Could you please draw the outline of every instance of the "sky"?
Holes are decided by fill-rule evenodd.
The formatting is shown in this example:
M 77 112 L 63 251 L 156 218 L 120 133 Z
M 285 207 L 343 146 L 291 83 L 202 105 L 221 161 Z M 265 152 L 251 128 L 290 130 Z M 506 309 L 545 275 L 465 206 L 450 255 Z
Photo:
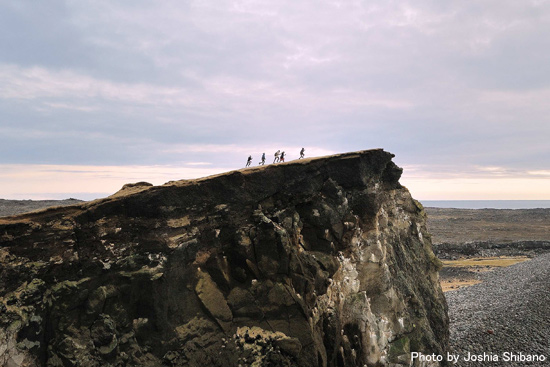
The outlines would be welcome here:
M 172 180 L 202 177 L 243 167 L 249 154 L 256 164 L 264 151 L 269 162 L 276 150 L 285 150 L 288 160 L 296 159 L 302 146 L 309 157 L 382 147 L 396 155 L 394 162 L 405 169 L 401 181 L 419 200 L 502 199 L 550 199 L 550 0 L 403 1 L 251 0 L 234 1 L 52 0 L 45 2 L 0 0 L 0 199 L 93 199 L 110 195 L 128 182 L 147 181 L 157 185 Z

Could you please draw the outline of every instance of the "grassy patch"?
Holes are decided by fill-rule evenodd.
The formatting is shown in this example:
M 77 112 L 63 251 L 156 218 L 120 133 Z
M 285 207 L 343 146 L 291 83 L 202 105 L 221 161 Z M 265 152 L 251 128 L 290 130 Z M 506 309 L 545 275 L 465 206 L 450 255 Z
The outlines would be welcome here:
M 443 266 L 445 268 L 455 268 L 460 269 L 458 274 L 454 276 L 449 276 L 440 278 L 440 283 L 443 291 L 445 292 L 480 283 L 481 281 L 468 275 L 473 273 L 489 271 L 496 267 L 506 267 L 521 262 L 529 260 L 529 258 L 525 256 L 521 256 L 507 257 L 503 256 L 501 257 L 489 257 L 463 258 L 456 260 L 442 260 Z
M 521 262 L 529 260 L 529 258 L 525 256 L 517 256 L 515 257 L 489 257 L 467 258 L 455 260 L 442 260 L 444 268 L 445 267 L 505 267 Z

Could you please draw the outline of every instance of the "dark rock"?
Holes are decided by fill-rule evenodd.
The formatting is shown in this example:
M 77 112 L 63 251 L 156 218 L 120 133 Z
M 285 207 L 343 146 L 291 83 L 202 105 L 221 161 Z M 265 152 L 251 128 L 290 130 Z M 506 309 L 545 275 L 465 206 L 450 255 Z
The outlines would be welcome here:
M 231 172 L 209 178 L 174 182 L 159 186 L 142 183 L 128 185 L 108 198 L 73 206 L 0 219 L 0 305 L 5 305 L 0 317 L 0 360 L 15 360 L 32 365 L 67 366 L 245 366 L 357 366 L 408 365 L 411 351 L 444 354 L 448 343 L 448 324 L 446 302 L 438 282 L 439 263 L 433 254 L 423 209 L 398 182 L 402 170 L 392 162 L 392 154 L 379 150 L 371 150 Z
M 302 349 L 302 346 L 298 338 L 292 338 L 284 337 L 286 338 L 282 338 L 275 341 L 275 345 L 280 348 L 283 352 L 287 353 L 296 358 L 298 358 Z

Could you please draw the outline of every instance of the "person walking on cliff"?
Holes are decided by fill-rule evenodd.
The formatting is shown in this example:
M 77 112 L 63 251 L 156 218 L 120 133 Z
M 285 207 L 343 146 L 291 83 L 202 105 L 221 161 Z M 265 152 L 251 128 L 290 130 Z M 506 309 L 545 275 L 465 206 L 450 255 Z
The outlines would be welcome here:
M 249 156 L 245 167 L 249 167 L 252 161 L 252 156 Z
M 285 158 L 285 153 L 284 151 L 281 153 L 280 160 L 278 161 L 282 162 L 286 161 L 284 160 Z
M 300 150 L 300 155 L 299 159 L 305 158 L 304 157 L 305 148 L 302 147 L 301 152 Z
M 265 165 L 265 158 L 266 160 L 265 155 L 265 151 L 262 155 L 261 160 L 261 162 L 259 162 L 259 165 Z
M 274 159 L 273 163 L 279 162 L 279 160 L 280 150 L 277 150 L 274 155 Z

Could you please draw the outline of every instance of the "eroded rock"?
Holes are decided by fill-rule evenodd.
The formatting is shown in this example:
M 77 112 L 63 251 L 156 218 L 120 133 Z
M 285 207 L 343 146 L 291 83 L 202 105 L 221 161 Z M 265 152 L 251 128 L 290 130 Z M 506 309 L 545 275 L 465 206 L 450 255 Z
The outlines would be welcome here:
M 171 182 L 163 186 L 129 185 L 109 199 L 0 219 L 0 364 L 18 366 L 324 366 L 410 366 L 410 351 L 443 354 L 448 342 L 447 306 L 438 282 L 439 263 L 433 254 L 423 209 L 398 182 L 402 170 L 392 162 L 392 155 L 379 149 L 231 172 L 206 179 Z

